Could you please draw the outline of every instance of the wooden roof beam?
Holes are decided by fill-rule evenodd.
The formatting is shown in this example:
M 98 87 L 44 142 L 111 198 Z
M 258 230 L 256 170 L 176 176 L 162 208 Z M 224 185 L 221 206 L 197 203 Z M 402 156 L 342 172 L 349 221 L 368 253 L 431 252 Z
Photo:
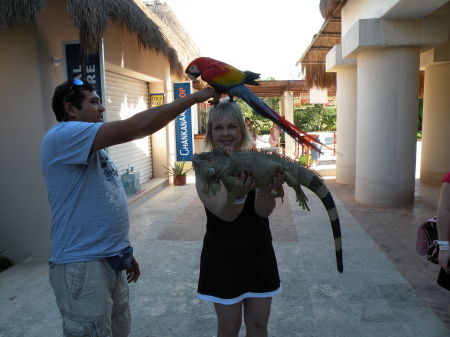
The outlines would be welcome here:
M 328 22 L 335 23 L 339 23 L 341 22 L 341 18 L 339 17 L 332 17 L 334 18 L 330 18 Z
M 320 37 L 332 37 L 339 38 L 341 37 L 341 33 L 335 32 L 322 32 L 321 34 L 320 32 Z
M 333 48 L 331 47 L 320 46 L 316 47 L 311 47 L 309 50 L 309 52 L 314 51 L 320 52 L 321 51 L 329 51 Z
M 314 61 L 309 62 L 307 61 L 302 61 L 301 64 L 304 65 L 310 65 L 308 64 L 312 65 L 316 64 L 320 65 L 321 64 L 325 64 L 325 62 L 316 61 L 312 62 Z

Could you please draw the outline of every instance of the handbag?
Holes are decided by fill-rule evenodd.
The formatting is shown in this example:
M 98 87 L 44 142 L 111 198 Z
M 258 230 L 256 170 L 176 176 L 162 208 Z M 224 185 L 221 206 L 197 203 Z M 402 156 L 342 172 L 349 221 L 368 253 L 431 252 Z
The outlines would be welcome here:
M 426 256 L 429 261 L 433 263 L 438 264 L 439 247 L 435 241 L 438 240 L 436 217 L 431 217 L 423 222 L 419 227 L 417 232 L 416 251 L 419 255 Z
M 441 287 L 450 291 L 450 274 L 446 273 L 443 268 L 441 268 L 438 276 L 437 283 Z
M 128 269 L 132 267 L 133 250 L 134 249 L 130 246 L 121 251 L 119 254 L 106 258 L 106 260 L 113 269 L 118 272 L 124 270 Z
M 423 222 L 418 228 L 416 246 L 416 250 L 419 255 L 427 256 L 427 259 L 433 263 L 438 264 L 439 246 L 436 241 L 438 240 L 436 217 L 432 217 Z M 445 272 L 443 268 L 440 269 L 437 280 L 437 284 L 443 288 L 450 291 L 450 275 Z

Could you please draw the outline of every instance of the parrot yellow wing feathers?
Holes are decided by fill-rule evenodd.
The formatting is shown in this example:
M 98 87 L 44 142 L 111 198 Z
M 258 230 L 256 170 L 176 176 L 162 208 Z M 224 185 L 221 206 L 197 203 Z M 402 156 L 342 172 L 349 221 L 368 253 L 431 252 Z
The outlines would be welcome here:
M 242 84 L 245 78 L 245 73 L 235 68 L 230 66 L 231 67 L 227 67 L 226 71 L 220 75 L 215 77 L 214 81 L 218 84 L 226 86 L 230 86 Z

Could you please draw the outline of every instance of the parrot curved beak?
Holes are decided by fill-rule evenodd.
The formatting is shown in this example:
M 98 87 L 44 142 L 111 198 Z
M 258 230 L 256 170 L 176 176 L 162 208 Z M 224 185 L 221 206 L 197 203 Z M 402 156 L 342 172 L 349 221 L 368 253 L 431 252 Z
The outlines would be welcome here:
M 200 75 L 200 73 L 196 74 L 198 73 L 195 74 L 189 73 L 186 75 L 193 81 L 197 80 L 197 79 Z

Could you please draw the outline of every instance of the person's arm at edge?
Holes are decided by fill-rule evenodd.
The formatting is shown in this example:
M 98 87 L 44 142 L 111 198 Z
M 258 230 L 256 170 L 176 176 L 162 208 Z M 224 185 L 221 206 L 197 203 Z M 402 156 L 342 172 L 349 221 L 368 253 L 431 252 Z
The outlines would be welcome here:
M 131 117 L 124 120 L 104 123 L 99 129 L 93 142 L 91 150 L 93 151 L 114 145 L 124 143 L 136 139 L 142 138 L 157 131 L 166 125 L 184 111 L 194 104 L 203 102 L 218 95 L 213 88 L 207 88 L 169 103 L 140 112 Z
M 443 182 L 442 184 L 438 207 L 437 214 L 437 224 L 438 234 L 439 240 L 445 241 L 449 241 L 450 233 L 450 183 Z M 450 272 L 450 269 L 448 265 L 450 261 L 450 250 L 440 250 L 439 254 L 438 261 L 442 268 L 448 273 Z

